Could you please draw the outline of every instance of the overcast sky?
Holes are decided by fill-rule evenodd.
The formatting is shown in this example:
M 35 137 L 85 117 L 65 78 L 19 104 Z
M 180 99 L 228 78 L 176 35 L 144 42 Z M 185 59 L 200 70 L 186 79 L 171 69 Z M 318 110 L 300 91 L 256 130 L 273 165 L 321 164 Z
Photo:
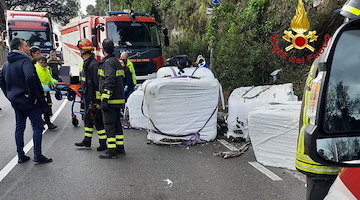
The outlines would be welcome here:
M 81 10 L 83 14 L 87 14 L 86 11 L 86 7 L 90 4 L 92 4 L 94 7 L 96 3 L 96 0 L 80 0 L 81 6 Z

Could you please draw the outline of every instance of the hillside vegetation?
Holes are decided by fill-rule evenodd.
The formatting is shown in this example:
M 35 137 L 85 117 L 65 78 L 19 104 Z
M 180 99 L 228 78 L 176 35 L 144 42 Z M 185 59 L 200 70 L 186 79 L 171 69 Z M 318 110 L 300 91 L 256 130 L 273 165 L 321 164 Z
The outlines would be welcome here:
M 325 34 L 332 34 L 342 22 L 342 18 L 334 16 L 334 11 L 342 7 L 346 0 L 323 0 L 315 8 L 312 0 L 303 0 L 311 26 L 310 31 L 316 30 L 319 37 L 315 42 L 309 44 L 317 49 L 313 52 L 307 49 L 299 50 L 288 50 L 286 60 L 272 51 L 273 46 L 271 37 L 277 34 L 278 45 L 283 49 L 290 44 L 282 39 L 285 30 L 290 30 L 290 23 L 295 14 L 298 0 L 222 0 L 219 6 L 212 5 L 210 1 L 204 0 L 111 0 L 111 10 L 119 10 L 130 9 L 141 12 L 147 12 L 157 19 L 161 26 L 170 29 L 170 46 L 164 49 L 164 56 L 169 57 L 179 54 L 187 54 L 195 61 L 197 54 L 202 54 L 209 60 L 211 55 L 212 59 L 213 71 L 227 92 L 231 92 L 235 88 L 243 86 L 286 83 L 290 82 L 294 84 L 295 93 L 301 96 L 305 78 L 312 62 L 301 63 L 301 64 L 289 62 L 290 57 L 302 58 L 319 51 Z M 91 6 L 86 7 L 88 14 L 103 15 L 108 8 L 108 4 L 102 0 L 97 0 L 95 7 Z M 269 74 L 277 69 L 282 69 L 275 82 Z M 212 15 L 207 15 L 205 10 L 209 7 L 214 8 Z

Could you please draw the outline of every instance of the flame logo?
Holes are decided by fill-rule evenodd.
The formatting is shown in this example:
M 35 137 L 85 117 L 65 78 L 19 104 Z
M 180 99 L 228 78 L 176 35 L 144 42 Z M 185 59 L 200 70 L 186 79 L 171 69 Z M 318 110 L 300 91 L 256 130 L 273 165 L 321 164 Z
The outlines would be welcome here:
M 294 32 L 299 33 L 303 33 L 310 29 L 310 23 L 307 18 L 307 13 L 306 13 L 304 5 L 302 1 L 300 0 L 298 3 L 296 10 L 296 13 L 291 22 L 290 27 Z
M 284 33 L 285 34 L 282 38 L 287 41 L 293 43 L 284 49 L 288 51 L 292 49 L 292 48 L 301 49 L 307 48 L 312 51 L 316 50 L 311 46 L 307 43 L 313 41 L 317 39 L 318 36 L 316 36 L 316 31 L 309 31 L 307 35 L 303 34 L 308 31 L 310 27 L 310 23 L 307 18 L 307 14 L 303 3 L 302 0 L 299 0 L 296 10 L 295 16 L 293 18 L 290 24 L 290 28 L 297 34 L 293 35 L 292 31 L 289 31 L 285 30 Z

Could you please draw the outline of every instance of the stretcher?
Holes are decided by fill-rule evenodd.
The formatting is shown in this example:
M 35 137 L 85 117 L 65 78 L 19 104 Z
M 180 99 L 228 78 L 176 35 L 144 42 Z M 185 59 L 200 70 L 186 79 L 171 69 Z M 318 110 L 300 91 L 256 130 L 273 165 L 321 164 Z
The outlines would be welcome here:
M 76 114 L 80 114 L 82 120 L 84 117 L 84 99 L 82 95 L 81 85 L 79 83 L 75 84 L 71 84 L 69 85 L 63 82 L 58 82 L 55 87 L 54 89 L 55 93 L 55 98 L 58 100 L 62 100 L 65 95 L 69 101 L 72 101 L 71 112 L 72 123 L 74 127 L 78 126 L 79 122 L 77 118 Z M 80 104 L 80 111 L 75 111 L 75 105 L 76 103 Z

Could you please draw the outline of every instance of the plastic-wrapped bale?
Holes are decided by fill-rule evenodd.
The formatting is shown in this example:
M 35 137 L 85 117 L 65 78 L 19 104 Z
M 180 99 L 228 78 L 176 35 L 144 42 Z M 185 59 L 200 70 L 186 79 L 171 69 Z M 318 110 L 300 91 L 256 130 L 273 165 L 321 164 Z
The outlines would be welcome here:
M 129 121 L 131 126 L 135 128 L 142 128 L 147 129 L 148 127 L 148 121 L 146 117 L 143 114 L 141 110 L 142 102 L 143 102 L 144 92 L 141 86 L 138 89 L 131 93 L 127 101 L 126 105 L 128 109 L 129 113 Z
M 295 169 L 294 165 L 295 161 L 297 140 L 299 129 L 299 119 L 301 107 L 301 102 L 297 101 L 290 101 L 277 104 L 265 106 L 266 107 L 259 107 L 250 112 L 248 118 L 249 134 L 256 158 L 258 162 L 264 165 L 276 167 L 280 167 L 290 169 Z
M 199 79 L 175 77 L 176 78 L 167 78 L 155 79 L 144 82 L 144 103 L 143 107 L 145 115 L 149 118 L 149 128 L 147 138 L 155 143 L 162 144 L 167 144 L 182 143 L 186 145 L 191 145 L 197 143 L 210 141 L 215 139 L 217 132 L 217 108 L 219 96 L 219 82 L 215 79 Z
M 228 127 L 227 137 L 241 137 L 248 140 L 248 113 L 255 108 L 265 106 L 271 102 L 297 101 L 298 97 L 294 95 L 292 82 L 287 84 L 275 85 L 271 85 L 252 87 L 243 87 L 235 89 L 231 94 L 228 100 L 228 110 L 229 110 L 227 119 Z
M 213 79 L 215 78 L 212 72 L 208 69 L 204 67 L 193 67 L 185 68 L 183 69 L 184 73 L 180 73 L 180 71 L 177 67 L 173 66 L 167 66 L 159 69 L 157 73 L 157 78 L 173 77 L 180 76 L 190 76 L 199 78 L 204 79 L 204 78 L 209 79 Z

